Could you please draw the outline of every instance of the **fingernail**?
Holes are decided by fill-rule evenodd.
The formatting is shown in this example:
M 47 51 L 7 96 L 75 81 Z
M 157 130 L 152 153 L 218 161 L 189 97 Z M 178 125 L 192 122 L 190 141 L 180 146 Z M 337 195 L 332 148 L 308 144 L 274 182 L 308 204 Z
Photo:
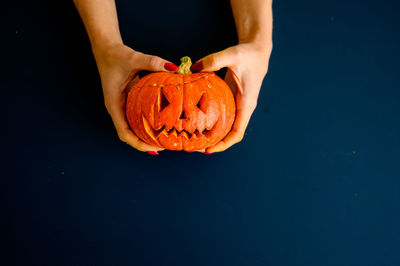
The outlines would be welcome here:
M 153 155 L 159 155 L 157 151 L 147 151 L 148 154 Z
M 190 69 L 193 73 L 200 72 L 203 68 L 203 61 L 200 61 L 192 65 Z
M 213 152 L 204 152 L 204 154 L 209 155 L 215 153 Z
M 178 68 L 179 67 L 174 64 L 170 63 L 165 63 L 164 66 L 165 69 L 169 71 L 176 71 Z
M 185 152 L 192 153 L 196 151 L 194 151 L 187 151 Z

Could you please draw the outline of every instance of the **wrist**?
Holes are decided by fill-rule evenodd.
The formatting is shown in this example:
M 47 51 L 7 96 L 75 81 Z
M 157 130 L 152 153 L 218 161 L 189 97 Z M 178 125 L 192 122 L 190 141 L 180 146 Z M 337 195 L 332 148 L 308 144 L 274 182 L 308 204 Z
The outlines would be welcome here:
M 251 45 L 259 50 L 270 51 L 272 50 L 272 34 L 268 34 L 267 32 L 261 32 L 260 29 L 255 29 L 251 31 L 249 30 L 246 32 L 251 32 L 251 34 L 239 34 L 239 41 L 238 39 L 239 44 L 244 44 L 246 43 Z
M 272 40 L 262 39 L 255 39 L 251 40 L 243 40 L 239 41 L 239 45 L 242 44 L 247 44 L 254 48 L 256 50 L 263 54 L 270 54 L 272 51 L 273 44 Z
M 113 40 L 93 41 L 91 41 L 91 45 L 93 54 L 96 60 L 97 61 L 105 55 L 108 51 L 114 47 L 118 46 L 123 45 L 122 39 L 113 39 Z
M 118 45 L 122 45 L 123 43 L 122 39 L 120 36 L 119 38 L 115 37 L 117 38 L 105 38 L 91 39 L 90 43 L 91 43 L 92 50 L 95 52 L 99 51 L 106 50 L 110 47 L 112 47 Z

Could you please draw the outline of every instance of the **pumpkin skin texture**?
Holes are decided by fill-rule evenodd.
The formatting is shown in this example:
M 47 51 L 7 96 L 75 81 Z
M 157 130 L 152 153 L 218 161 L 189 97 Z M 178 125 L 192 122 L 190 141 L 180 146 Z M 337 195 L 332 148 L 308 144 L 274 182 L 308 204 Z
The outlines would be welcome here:
M 145 76 L 129 89 L 126 106 L 126 114 L 128 122 L 131 128 L 140 139 L 149 144 L 172 150 L 196 151 L 212 146 L 218 142 L 229 133 L 235 118 L 235 103 L 232 92 L 226 83 L 213 72 L 206 72 L 191 74 L 185 74 L 162 72 L 157 72 Z

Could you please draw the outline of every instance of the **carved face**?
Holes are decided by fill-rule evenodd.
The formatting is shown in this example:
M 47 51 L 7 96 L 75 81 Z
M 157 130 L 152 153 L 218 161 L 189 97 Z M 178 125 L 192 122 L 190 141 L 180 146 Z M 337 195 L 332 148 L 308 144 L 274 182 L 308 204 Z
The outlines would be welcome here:
M 126 108 L 126 114 L 130 126 L 138 137 L 147 143 L 171 150 L 178 150 L 193 151 L 203 149 L 213 145 L 222 139 L 231 129 L 235 115 L 235 104 L 231 90 L 224 81 L 212 72 L 200 73 L 185 75 L 170 73 L 159 72 L 147 75 L 138 81 L 131 89 L 128 96 Z

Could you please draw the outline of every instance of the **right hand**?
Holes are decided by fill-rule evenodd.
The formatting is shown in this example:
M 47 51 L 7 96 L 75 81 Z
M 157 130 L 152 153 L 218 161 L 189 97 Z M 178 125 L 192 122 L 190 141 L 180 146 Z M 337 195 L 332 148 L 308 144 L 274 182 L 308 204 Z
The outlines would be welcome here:
M 126 98 L 128 93 L 127 89 L 129 88 L 139 80 L 138 73 L 142 70 L 157 72 L 162 71 L 174 71 L 179 67 L 159 57 L 145 54 L 136 51 L 123 44 L 116 44 L 103 49 L 93 50 L 100 76 L 103 90 L 105 106 L 111 117 L 120 139 L 139 151 L 147 152 L 154 155 L 159 154 L 156 152 L 164 149 L 162 148 L 147 144 L 139 139 L 130 129 L 126 118 L 125 111 Z

